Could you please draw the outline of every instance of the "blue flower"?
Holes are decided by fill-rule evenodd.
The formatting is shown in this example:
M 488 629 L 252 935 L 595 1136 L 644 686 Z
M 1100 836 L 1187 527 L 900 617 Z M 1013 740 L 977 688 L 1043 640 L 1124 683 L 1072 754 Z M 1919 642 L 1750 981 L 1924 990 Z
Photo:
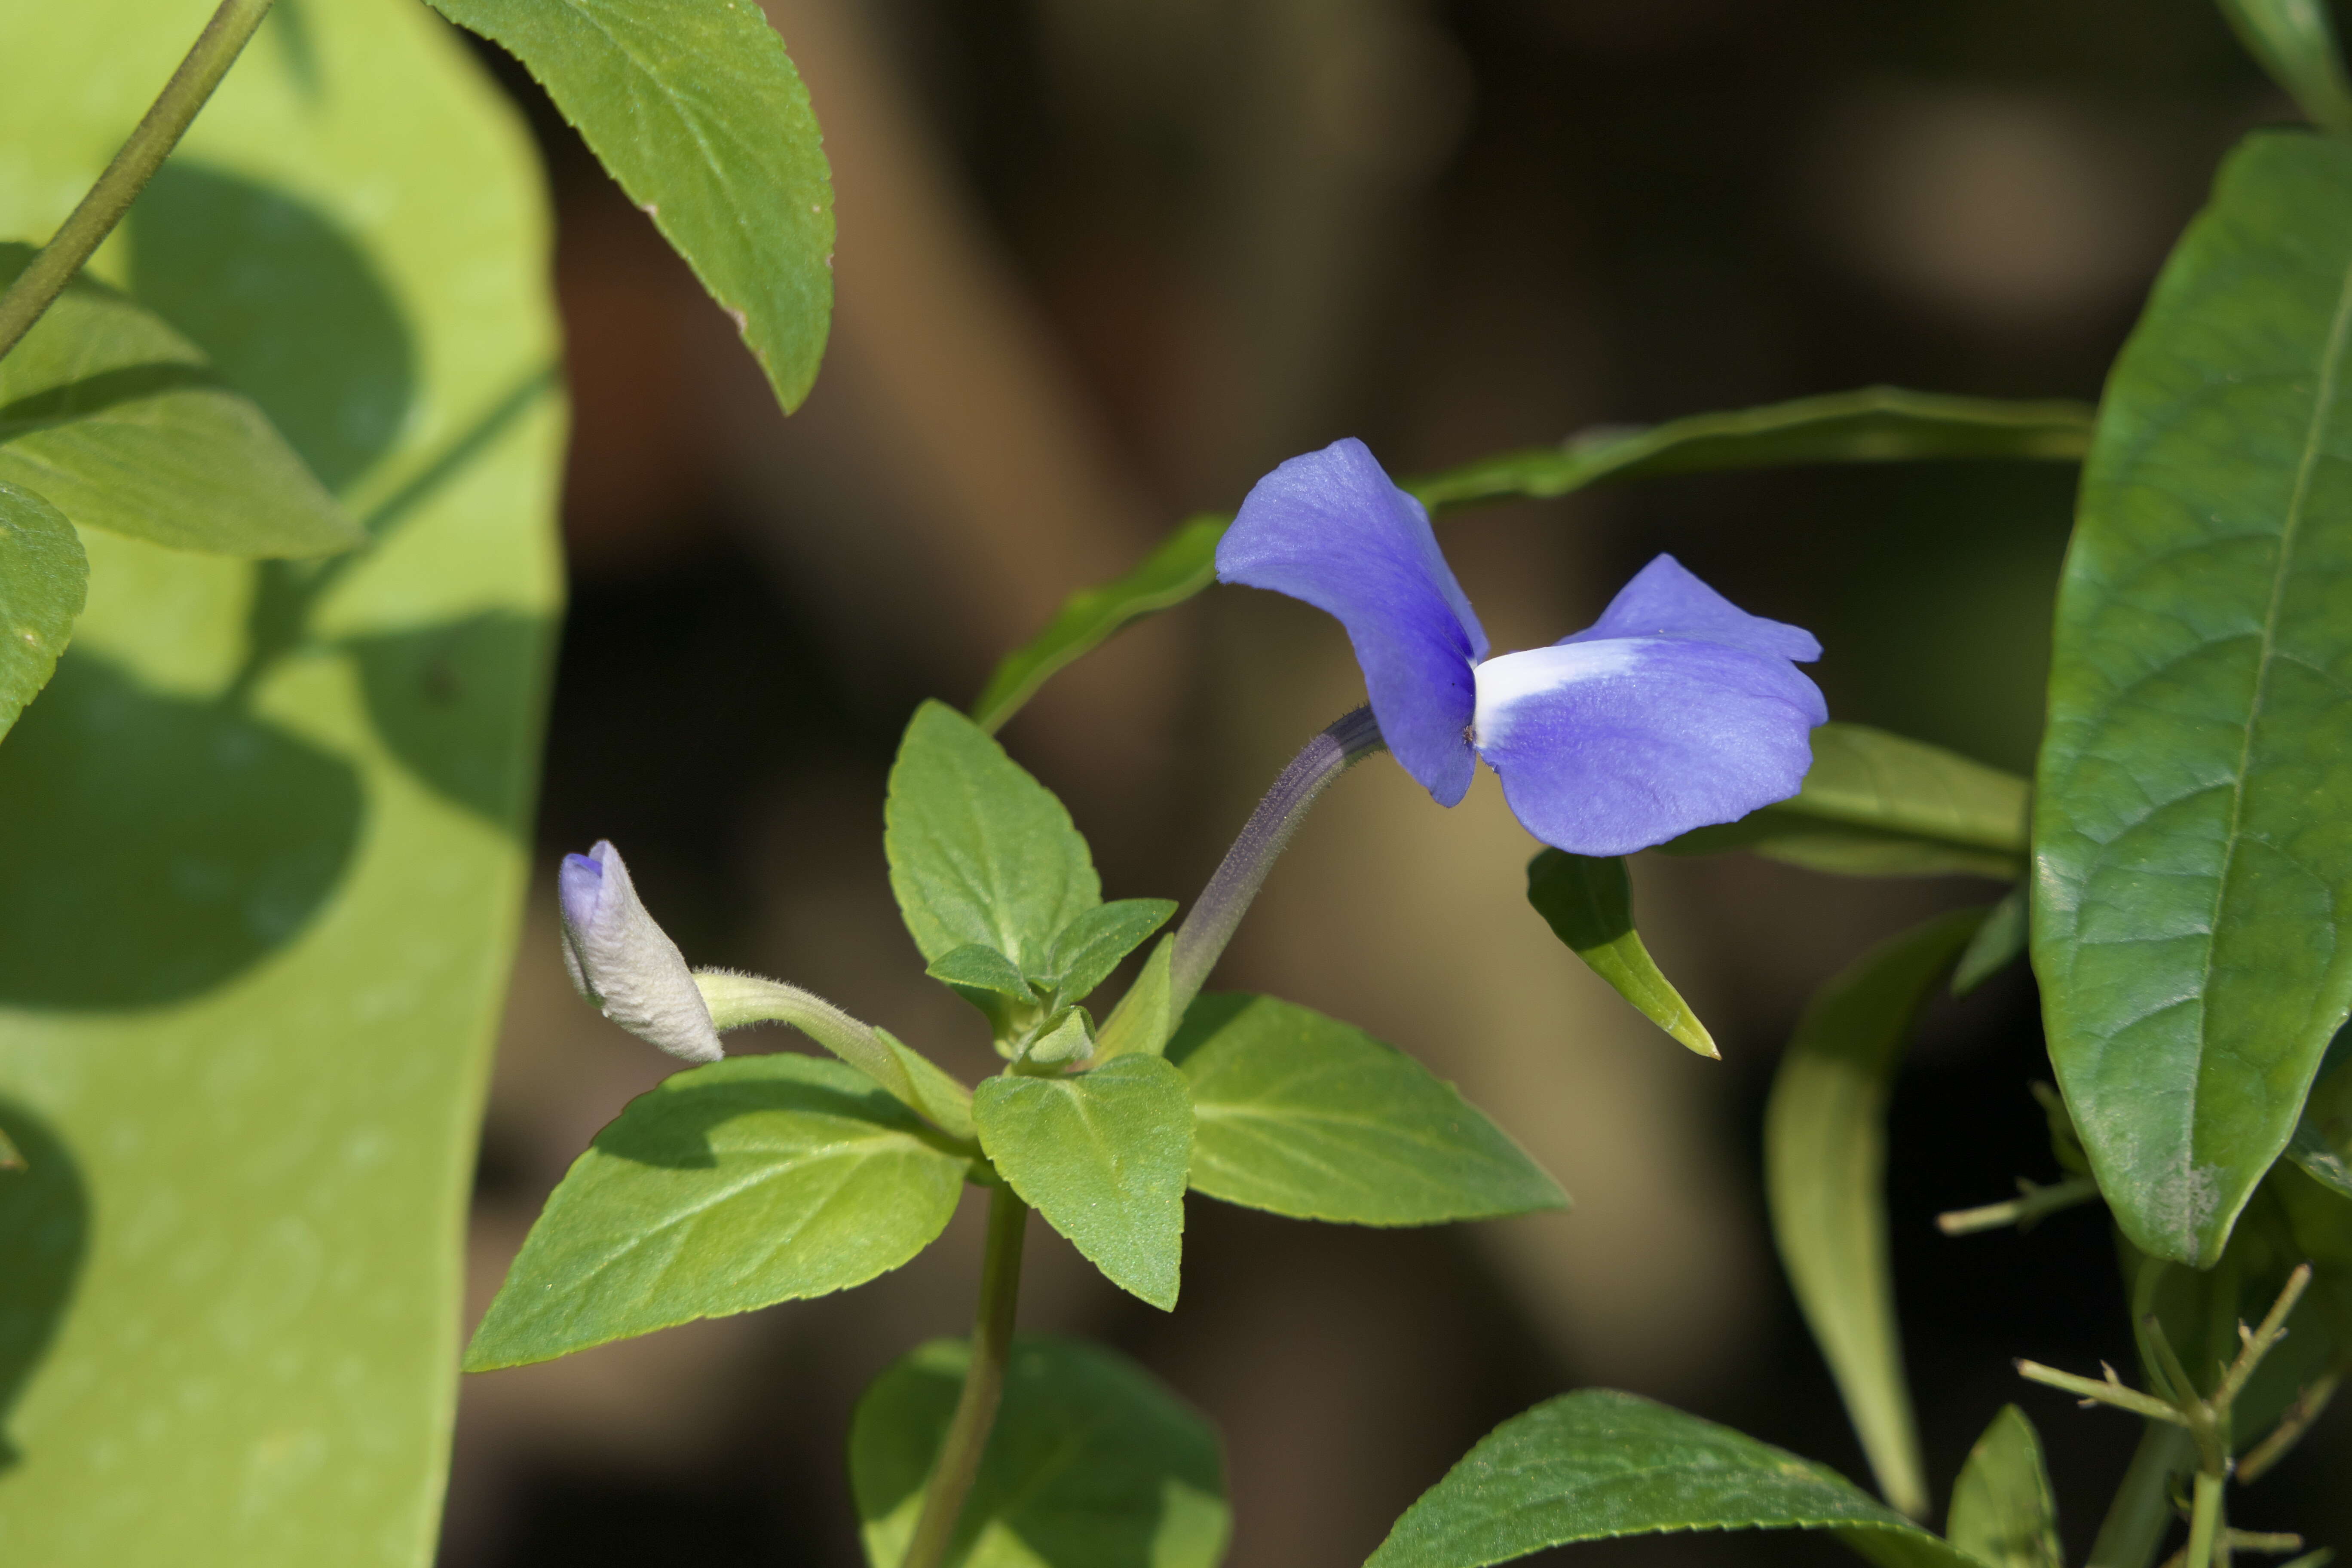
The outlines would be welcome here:
M 576 990 L 611 1020 L 670 1054 L 696 1063 L 719 1060 L 724 1053 L 706 1002 L 679 950 L 644 907 L 617 849 L 600 839 L 588 855 L 566 854 L 558 873 L 563 960 Z
M 1791 661 L 1818 659 L 1821 647 L 1805 630 L 1742 612 L 1666 554 L 1657 557 L 1622 589 L 1595 624 L 1549 647 L 1490 657 L 1486 635 L 1438 548 L 1423 507 L 1394 485 L 1362 442 L 1350 438 L 1284 463 L 1254 487 L 1216 552 L 1219 580 L 1280 591 L 1334 615 L 1347 630 L 1366 679 L 1370 706 L 1390 751 L 1442 805 L 1460 802 L 1480 757 L 1496 771 L 1509 807 L 1537 838 L 1574 854 L 1612 856 L 1659 844 L 1701 826 L 1728 822 L 1797 793 L 1811 763 L 1810 731 L 1828 719 L 1821 691 Z

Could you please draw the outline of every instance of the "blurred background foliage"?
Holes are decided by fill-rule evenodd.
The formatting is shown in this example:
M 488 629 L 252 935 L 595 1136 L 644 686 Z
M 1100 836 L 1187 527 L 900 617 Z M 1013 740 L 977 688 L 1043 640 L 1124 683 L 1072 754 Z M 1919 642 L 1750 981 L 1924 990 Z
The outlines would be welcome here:
M 1121 570 L 1189 510 L 1228 507 L 1276 460 L 1352 433 L 1407 473 L 1573 432 L 1883 382 L 1957 393 L 2093 398 L 2161 257 L 2237 134 L 2290 114 L 2203 0 L 767 0 L 824 122 L 838 192 L 837 315 L 823 378 L 788 425 L 726 320 L 509 61 L 485 51 L 541 132 L 559 196 L 558 271 L 577 417 L 565 508 L 573 597 L 560 655 L 530 914 L 499 1057 L 474 1209 L 471 1312 L 478 1315 L 548 1190 L 592 1133 L 670 1065 L 576 1004 L 560 972 L 548 876 L 560 851 L 614 837 L 655 910 L 696 959 L 789 976 L 976 1075 L 989 1060 L 978 1022 L 921 970 L 890 901 L 880 848 L 882 779 L 905 715 L 925 695 L 962 702 L 1070 589 Z M 1495 1421 L 1560 1389 L 1599 1383 L 1648 1394 L 1863 1475 L 1858 1448 L 1771 1258 L 1757 1169 L 1762 1095 L 1802 997 L 1880 933 L 1937 907 L 1990 900 L 1990 885 L 1847 883 L 1741 858 L 1635 864 L 1645 936 L 1723 1044 L 1720 1066 L 1676 1048 L 1580 969 L 1520 897 L 1527 841 L 1487 779 L 1452 814 L 1379 763 L 1328 797 L 1242 930 L 1224 975 L 1356 1021 L 1461 1083 L 1576 1194 L 1574 1213 L 1420 1233 L 1308 1227 L 1194 1199 L 1182 1309 L 1167 1317 L 1116 1292 L 1040 1227 L 1024 1323 L 1096 1334 L 1149 1363 L 1226 1432 L 1240 1568 L 1358 1563 L 1409 1500 Z M 1549 640 L 1664 548 L 1752 608 L 1817 630 L 1832 712 L 2027 769 L 2074 474 L 2063 465 L 1939 465 L 1677 479 L 1457 516 L 1446 547 L 1501 648 Z M 856 1563 L 839 1438 L 858 1390 L 910 1340 L 964 1330 L 981 1216 L 969 1203 L 944 1245 L 877 1286 L 467 1381 L 442 1560 L 446 1567 Z M 1929 1216 L 2054 1173 L 2028 1078 L 2048 1076 L 2029 978 L 2017 970 L 1932 1016 L 1892 1105 L 1894 1258 L 1931 1472 L 1941 1487 L 2002 1400 L 2025 1405 L 2049 1441 L 2070 1554 L 2079 1561 L 2136 1432 L 2011 1376 L 2011 1355 L 2074 1366 L 2131 1351 L 2099 1213 L 2074 1210 L 2026 1235 L 1941 1239 Z M 1358 689 L 1337 629 L 1286 600 L 1223 590 L 1127 635 L 1051 685 L 1005 740 L 1071 805 L 1115 896 L 1191 896 L 1280 762 Z M 2326 1481 L 2337 1428 L 2245 1499 L 2245 1524 L 2345 1542 L 2352 1509 Z M 1574 1549 L 1588 1564 L 1838 1560 L 1828 1541 L 1704 1535 Z

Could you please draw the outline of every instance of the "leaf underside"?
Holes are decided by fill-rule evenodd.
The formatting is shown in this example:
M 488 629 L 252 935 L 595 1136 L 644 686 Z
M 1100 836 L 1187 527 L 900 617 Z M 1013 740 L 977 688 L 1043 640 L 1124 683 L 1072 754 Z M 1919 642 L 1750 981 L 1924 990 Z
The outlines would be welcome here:
M 85 603 L 89 566 L 82 546 L 70 523 L 41 497 L 0 480 L 0 737 L 5 737 L 25 708 L 48 681 Z
M 2352 999 L 2352 948 L 2337 933 L 2352 896 L 2352 756 L 2340 742 L 2344 693 L 2352 684 L 2352 402 L 2345 395 L 2352 346 L 2352 145 L 2301 133 L 2253 135 L 2225 163 L 2212 201 L 2176 249 L 2111 377 L 2059 595 L 2050 706 L 2036 787 L 2033 952 L 2053 1066 L 2104 1193 L 2126 1235 L 2152 1256 L 2205 1265 L 2218 1257 L 2242 1206 L 2292 1132 L 2315 1067 Z

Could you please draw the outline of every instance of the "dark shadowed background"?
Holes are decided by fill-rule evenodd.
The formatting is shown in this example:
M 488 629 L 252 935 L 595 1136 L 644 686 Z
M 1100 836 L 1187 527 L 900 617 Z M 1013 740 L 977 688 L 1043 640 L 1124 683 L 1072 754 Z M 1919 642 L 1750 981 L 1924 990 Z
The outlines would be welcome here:
M 609 836 L 690 958 L 788 976 L 977 1076 L 991 1061 L 978 1016 L 927 979 L 890 903 L 880 845 L 882 784 L 899 728 L 924 696 L 962 703 L 1071 589 L 1124 568 L 1190 510 L 1230 507 L 1276 460 L 1354 433 L 1402 474 L 1578 431 L 1881 383 L 1995 395 L 2094 397 L 2156 267 L 2232 139 L 2285 110 L 2202 0 L 768 0 L 824 122 L 838 192 L 837 310 L 825 369 L 804 411 L 787 423 L 724 318 L 516 69 L 494 61 L 541 132 L 561 206 L 558 265 L 577 416 L 566 508 L 572 592 L 550 727 L 539 863 Z M 1487 780 L 1449 813 L 1380 759 L 1327 796 L 1244 928 L 1218 983 L 1273 992 L 1357 1021 L 1455 1080 L 1561 1177 L 1574 1213 L 1429 1232 L 1319 1228 L 1192 1200 L 1181 1307 L 1168 1316 L 1117 1293 L 1037 1223 L 1023 1323 L 1099 1337 L 1140 1358 L 1223 1426 L 1236 1516 L 1235 1568 L 1343 1568 L 1493 1423 L 1557 1391 L 1604 1384 L 1663 1398 L 1866 1476 L 1771 1254 L 1758 1182 L 1760 1107 L 1780 1047 L 1808 991 L 1882 934 L 1990 884 L 1843 882 L 1743 858 L 1635 864 L 1645 932 L 1724 1044 L 1720 1065 L 1688 1056 L 1580 970 L 1520 896 L 1528 842 Z M 1750 609 L 1815 629 L 1832 712 L 2028 768 L 2072 468 L 1937 465 L 1688 479 L 1455 515 L 1441 535 L 1499 648 L 1549 642 L 1588 620 L 1640 563 L 1666 548 Z M 841 1450 L 858 1391 L 917 1339 L 964 1331 L 978 1264 L 976 1204 L 938 1248 L 859 1292 L 671 1331 L 465 1384 L 443 1559 L 446 1568 L 856 1563 Z M 2012 1377 L 2015 1354 L 2082 1369 L 2130 1352 L 2103 1217 L 2076 1210 L 2027 1234 L 1941 1240 L 1930 1217 L 2054 1173 L 2027 1079 L 2046 1074 L 2030 982 L 2020 970 L 1930 1016 L 1892 1109 L 1894 1248 L 1914 1382 L 1938 1490 L 2003 1400 L 2024 1404 L 2050 1444 L 2070 1553 L 2079 1561 L 2137 1431 Z M 1114 896 L 1191 896 L 1281 762 L 1361 690 L 1338 626 L 1290 601 L 1223 589 L 1128 635 L 1050 686 L 1005 741 L 1074 810 Z M 570 995 L 542 877 L 517 972 L 483 1154 L 471 1251 L 478 1315 L 551 1186 L 596 1129 L 672 1067 Z M 2310 1448 L 2246 1499 L 2247 1524 L 2347 1539 L 2338 1441 Z M 1591 1565 L 1843 1560 L 1828 1540 L 1731 1535 L 1575 1549 Z

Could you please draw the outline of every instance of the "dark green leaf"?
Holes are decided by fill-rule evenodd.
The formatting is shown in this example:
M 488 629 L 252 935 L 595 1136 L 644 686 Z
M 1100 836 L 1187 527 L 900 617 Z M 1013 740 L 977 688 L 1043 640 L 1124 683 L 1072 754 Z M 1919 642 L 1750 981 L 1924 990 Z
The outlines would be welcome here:
M 1028 974 L 1045 972 L 1055 938 L 1076 918 L 1101 903 L 1099 884 L 1087 847 L 1060 802 L 973 722 L 940 702 L 925 702 L 910 722 L 889 778 L 885 839 L 892 886 L 908 930 L 925 958 L 933 962 L 971 942 L 992 947 Z
M 86 276 L 72 282 L 0 365 L 0 479 L 35 491 L 79 526 L 99 527 L 184 550 L 248 557 L 314 556 L 349 550 L 365 537 L 251 399 L 226 386 L 201 350 L 152 310 Z M 0 244 L 0 286 L 13 279 L 32 258 L 31 246 Z
M 1955 1485 L 1947 1532 L 1953 1546 L 1990 1568 L 2064 1568 L 2057 1531 L 2055 1503 L 2039 1438 L 2030 1419 L 2015 1405 L 2005 1405 L 1974 1446 Z
M 2305 1103 L 2286 1150 L 2286 1155 L 2317 1183 L 2347 1198 L 2352 1198 L 2352 1073 L 2339 1058 L 2352 1058 L 2352 1030 L 2342 1030 L 2330 1049 Z
M 1743 849 L 1809 869 L 1857 876 L 1978 875 L 2012 881 L 2024 875 L 2029 786 L 2024 780 L 1938 748 L 1864 726 L 1832 722 L 1812 731 L 1813 762 L 1800 795 L 1727 825 L 1700 828 L 1660 847 L 1671 854 L 1707 854 Z
M 974 1092 L 973 1112 L 983 1149 L 1005 1181 L 1115 1283 L 1162 1310 L 1173 1309 L 1179 1288 L 1184 1190 L 1193 1135 L 1193 1114 L 1183 1075 L 1159 1056 L 1126 1054 L 1084 1074 L 1066 1077 L 1002 1076 L 985 1079 Z
M 1562 942 L 1633 1005 L 1675 1039 L 1700 1055 L 1715 1059 L 1720 1055 L 1707 1031 L 1652 960 L 1633 923 L 1631 884 L 1622 857 L 1589 858 L 1548 848 L 1532 858 L 1528 868 L 1528 899 Z
M 431 0 L 451 20 L 496 41 L 523 62 L 631 198 L 646 212 L 735 321 L 787 412 L 799 406 L 816 375 L 830 321 L 835 232 L 829 170 L 808 96 L 781 39 L 750 0 Z
M 2348 84 L 2326 0 L 2221 0 L 2221 9 L 2246 47 L 2315 123 L 2335 132 L 2352 131 L 2352 82 Z
M 1832 1371 L 1884 1496 L 1906 1515 L 1924 1517 L 1929 1499 L 1902 1357 L 1889 1262 L 1884 1182 L 1885 1101 L 1916 1016 L 1978 928 L 1981 910 L 1948 914 L 1878 946 L 1830 981 L 1807 1006 L 1778 1071 L 1765 1114 L 1767 1195 L 1777 1245 L 1801 1307 Z
M 737 1057 L 676 1074 L 632 1102 L 589 1146 L 551 1196 L 466 1353 L 469 1372 L 527 1363 L 666 1327 L 852 1288 L 904 1264 L 937 1237 L 955 1211 L 966 1164 L 901 1103 L 845 1065 L 824 1058 L 779 1053 Z
M 1803 464 L 1984 458 L 2073 460 L 2088 444 L 2092 410 L 2073 402 L 2010 403 L 1872 387 L 1740 411 L 1695 416 L 1650 427 L 1603 427 L 1552 447 L 1507 453 L 1404 483 L 1431 509 L 1517 497 L 1557 497 L 1602 480 L 1707 470 Z M 1214 548 L 1231 518 L 1204 513 L 1189 520 L 1125 576 L 1073 593 L 1042 634 L 1002 660 L 971 710 L 991 731 L 1002 727 L 1049 678 L 1138 618 L 1187 601 L 1214 583 Z
M 1013 1341 L 998 1418 L 944 1563 L 956 1568 L 1216 1568 L 1231 1531 L 1220 1444 L 1210 1423 L 1134 1363 L 1106 1348 L 1075 1340 L 1024 1336 Z M 967 1342 L 943 1340 L 926 1343 L 886 1369 L 859 1400 L 849 1437 L 850 1478 L 867 1560 L 874 1568 L 896 1568 L 904 1557 L 968 1363 Z
M 64 516 L 39 496 L 0 480 L 0 736 L 5 736 L 24 709 L 48 681 L 86 601 L 88 565 L 80 540 Z
M 1818 1464 L 1731 1430 L 1626 1394 L 1593 1389 L 1559 1396 L 1502 1424 L 1405 1512 L 1366 1568 L 1483 1568 L 1554 1546 L 1626 1536 L 1699 1530 L 1828 1529 L 1884 1568 L 1972 1568 L 1968 1558 Z
M 2218 1258 L 2239 1210 L 2289 1138 L 2321 1054 L 2352 1004 L 2352 944 L 2339 935 L 2339 913 L 2352 902 L 2352 755 L 2341 743 L 2344 690 L 2352 679 L 2352 621 L 2341 589 L 2352 574 L 2352 405 L 2342 394 L 2352 348 L 2352 143 L 2297 132 L 2252 136 L 2226 163 L 2213 199 L 2175 251 L 2111 376 L 2059 593 L 2049 714 L 2036 790 L 2033 951 L 2053 1065 L 2103 1190 L 2126 1234 L 2152 1255 L 2203 1265 Z
M 1265 997 L 1210 994 L 1195 1000 L 1167 1053 L 1191 1084 L 1195 1122 L 1190 1181 L 1194 1189 L 1233 1203 L 1300 1218 L 1381 1226 L 1425 1225 L 1567 1206 L 1566 1194 L 1507 1134 L 1412 1058 L 1349 1026 L 1306 1008 Z
M 1118 900 L 1082 913 L 1055 938 L 1041 979 L 1053 987 L 1066 1002 L 1079 1002 L 1100 985 L 1117 965 L 1163 925 L 1177 908 L 1171 900 Z
M 1950 989 L 1955 996 L 1967 994 L 2022 955 L 2028 943 L 2028 895 L 2025 887 L 2020 883 L 1990 908 L 1981 925 L 1956 964 Z
M 980 990 L 1033 1007 L 1038 999 L 1016 965 L 994 948 L 982 943 L 970 943 L 947 952 L 929 964 L 925 973 L 958 988 Z
M 8 1559 L 54 1568 L 285 1563 L 410 1568 L 430 1562 L 446 1476 L 479 1103 L 514 958 L 560 568 L 553 519 L 562 447 L 543 182 L 514 106 L 446 26 L 408 0 L 279 5 L 97 262 L 246 392 L 381 542 L 312 567 L 191 553 L 89 528 L 90 597 L 53 681 L 0 747 L 0 1116 L 30 1167 L 0 1184 L 0 1381 L 10 1462 L 0 1475 L 0 1537 Z M 0 235 L 50 233 L 121 143 L 212 9 L 201 0 L 84 0 L 67 6 L 0 5 Z M 520 635 L 458 647 L 425 677 L 437 720 L 397 741 L 369 701 L 359 639 L 426 639 L 492 614 Z M 453 799 L 435 780 L 476 780 L 482 808 Z

